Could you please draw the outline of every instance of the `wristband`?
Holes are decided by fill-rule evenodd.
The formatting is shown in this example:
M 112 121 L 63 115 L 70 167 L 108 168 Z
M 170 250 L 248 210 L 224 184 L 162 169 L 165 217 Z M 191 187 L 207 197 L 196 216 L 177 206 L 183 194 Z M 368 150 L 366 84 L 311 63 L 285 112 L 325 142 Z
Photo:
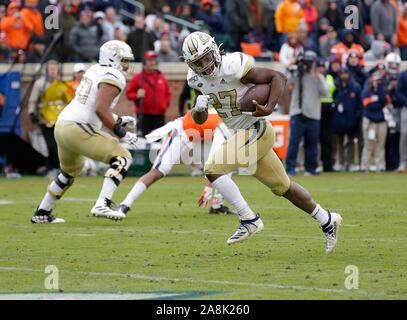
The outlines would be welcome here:
M 120 139 L 123 138 L 126 134 L 127 133 L 125 129 L 120 125 L 121 121 L 118 121 L 115 125 L 113 129 L 113 131 Z

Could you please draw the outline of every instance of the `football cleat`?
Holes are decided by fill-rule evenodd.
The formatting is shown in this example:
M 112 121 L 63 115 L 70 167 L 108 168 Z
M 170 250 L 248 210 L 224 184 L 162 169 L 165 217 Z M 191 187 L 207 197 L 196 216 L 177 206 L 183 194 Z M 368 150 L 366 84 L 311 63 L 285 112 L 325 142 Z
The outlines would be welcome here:
M 116 209 L 114 210 L 122 213 L 126 215 L 128 214 L 126 213 L 130 210 L 130 206 L 129 208 L 128 206 L 124 204 L 121 204 L 119 205 L 115 208 Z
M 329 219 L 327 223 L 321 227 L 326 237 L 326 253 L 331 253 L 337 244 L 339 227 L 341 224 L 342 218 L 340 214 L 332 212 L 327 211 L 329 216 Z
M 100 200 L 102 199 L 98 199 L 94 206 L 91 210 L 91 214 L 96 217 L 103 217 L 114 220 L 120 220 L 125 218 L 127 216 L 123 213 L 118 211 L 116 211 L 111 208 L 112 202 L 110 199 L 104 198 L 106 199 Z
M 240 224 L 237 230 L 234 235 L 227 240 L 227 244 L 232 244 L 238 242 L 244 241 L 245 240 L 251 236 L 259 232 L 264 229 L 264 225 L 259 216 L 255 216 L 257 217 L 251 220 L 240 220 Z
M 220 207 L 215 209 L 216 208 L 210 207 L 209 214 L 236 214 L 236 212 L 230 210 L 227 206 L 221 205 Z
M 38 209 L 38 207 L 34 214 L 31 218 L 31 223 L 38 223 L 36 224 L 43 223 L 65 223 L 65 220 L 61 218 L 57 218 L 52 215 L 51 212 L 52 211 L 47 211 L 42 209 Z

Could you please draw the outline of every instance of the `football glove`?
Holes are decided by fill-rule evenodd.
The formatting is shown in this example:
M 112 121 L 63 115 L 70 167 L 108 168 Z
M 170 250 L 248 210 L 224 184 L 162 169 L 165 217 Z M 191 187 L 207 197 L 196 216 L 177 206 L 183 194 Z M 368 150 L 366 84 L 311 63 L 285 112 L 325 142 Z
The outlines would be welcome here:
M 199 95 L 197 98 L 194 108 L 196 112 L 201 112 L 205 111 L 208 108 L 209 98 L 210 100 L 209 95 Z
M 120 121 L 120 125 L 123 127 L 127 127 L 131 129 L 134 129 L 136 125 L 136 119 L 134 117 L 130 116 L 122 116 L 116 121 Z
M 125 142 L 126 143 L 132 147 L 136 148 L 137 146 L 137 141 L 138 139 L 136 134 L 131 132 L 126 132 L 126 133 L 120 140 L 121 142 Z
M 204 188 L 200 198 L 198 201 L 198 206 L 200 206 L 202 208 L 206 208 L 210 202 L 212 198 L 212 187 L 209 187 L 205 186 L 205 188 Z

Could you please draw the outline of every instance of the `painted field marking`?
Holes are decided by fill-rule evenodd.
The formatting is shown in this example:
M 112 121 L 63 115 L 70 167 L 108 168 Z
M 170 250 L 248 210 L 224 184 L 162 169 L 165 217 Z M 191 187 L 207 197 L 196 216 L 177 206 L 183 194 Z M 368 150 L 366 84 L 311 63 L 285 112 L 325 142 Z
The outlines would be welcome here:
M 131 278 L 140 280 L 157 281 L 183 282 L 192 283 L 217 284 L 231 286 L 241 286 L 260 287 L 291 290 L 310 291 L 314 291 L 330 293 L 342 293 L 354 295 L 361 295 L 394 297 L 407 296 L 406 294 L 394 295 L 388 294 L 385 292 L 380 292 L 360 290 L 351 291 L 344 289 L 335 289 L 316 287 L 308 287 L 302 286 L 267 283 L 241 282 L 223 280 L 205 279 L 176 278 L 157 276 L 153 276 L 141 274 L 127 274 L 111 272 L 100 272 L 68 271 L 60 271 L 62 272 L 85 275 L 105 277 L 118 277 Z M 42 270 L 20 267 L 0 267 L 0 270 L 11 271 L 34 272 L 44 272 Z

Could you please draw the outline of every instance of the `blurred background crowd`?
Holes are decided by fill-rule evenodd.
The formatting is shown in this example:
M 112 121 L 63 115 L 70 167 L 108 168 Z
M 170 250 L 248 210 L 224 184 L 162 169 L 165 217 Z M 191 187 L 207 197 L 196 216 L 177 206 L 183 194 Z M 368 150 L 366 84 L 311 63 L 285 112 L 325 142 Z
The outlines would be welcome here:
M 295 124 L 294 104 L 303 98 L 291 100 L 290 144 L 287 159 L 290 163 L 289 174 L 294 176 L 303 162 L 307 174 L 314 175 L 322 171 L 407 171 L 407 73 L 402 72 L 402 62 L 407 59 L 407 0 L 171 0 L 139 0 L 0 0 L 0 63 L 39 63 L 58 32 L 60 36 L 47 57 L 48 78 L 34 85 L 30 99 L 29 112 L 31 121 L 38 124 L 46 141 L 52 139 L 51 120 L 41 121 L 36 110 L 39 101 L 59 101 L 62 107 L 70 101 L 85 69 L 83 63 L 97 62 L 99 49 L 104 42 L 115 39 L 127 42 L 133 50 L 136 62 L 145 62 L 145 77 L 155 84 L 149 89 L 140 87 L 140 74 L 135 74 L 126 91 L 128 99 L 135 101 L 135 113 L 139 113 L 138 99 L 145 98 L 142 136 L 164 124 L 164 113 L 168 107 L 171 95 L 165 76 L 157 71 L 157 62 L 181 62 L 183 40 L 189 33 L 198 30 L 210 33 L 225 52 L 242 51 L 262 62 L 280 62 L 288 76 L 296 78 L 303 58 L 313 60 L 305 72 L 322 81 L 324 89 L 316 94 L 317 102 L 304 94 L 305 104 L 299 106 L 302 127 Z M 58 68 L 52 65 L 67 62 L 75 63 L 74 76 L 62 98 L 44 94 L 57 77 Z M 180 114 L 184 114 L 184 106 L 190 95 L 187 85 L 180 97 Z M 57 168 L 58 159 L 51 157 L 48 161 L 48 171 Z M 318 110 L 311 116 L 304 117 L 308 105 Z M 302 161 L 298 160 L 298 145 L 305 151 Z M 51 154 L 55 151 L 51 141 L 47 144 Z M 56 18 L 48 8 L 57 8 Z M 289 88 L 295 93 L 295 78 Z M 315 159 L 320 154 L 320 169 Z M 59 88 L 54 84 L 53 93 Z M 2 100 L 0 89 L 0 106 Z

